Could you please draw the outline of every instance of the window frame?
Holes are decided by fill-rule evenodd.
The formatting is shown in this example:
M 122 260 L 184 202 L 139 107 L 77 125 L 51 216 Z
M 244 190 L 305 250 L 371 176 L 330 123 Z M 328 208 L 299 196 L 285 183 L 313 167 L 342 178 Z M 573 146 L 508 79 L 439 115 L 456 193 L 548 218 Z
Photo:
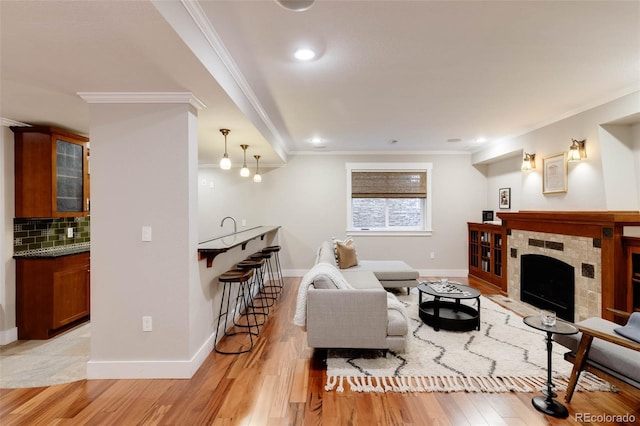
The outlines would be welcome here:
M 346 193 L 347 227 L 346 232 L 351 235 L 368 236 L 366 235 L 379 236 L 420 235 L 432 235 L 432 197 L 431 190 L 432 172 L 433 164 L 428 162 L 422 163 L 354 163 L 350 162 L 345 164 L 346 172 L 346 180 L 347 188 Z M 424 200 L 424 206 L 422 222 L 422 229 L 416 230 L 397 230 L 391 229 L 379 230 L 365 230 L 353 227 L 352 206 L 352 171 L 363 172 L 372 172 L 395 171 L 400 172 L 415 171 L 426 172 L 426 197 Z

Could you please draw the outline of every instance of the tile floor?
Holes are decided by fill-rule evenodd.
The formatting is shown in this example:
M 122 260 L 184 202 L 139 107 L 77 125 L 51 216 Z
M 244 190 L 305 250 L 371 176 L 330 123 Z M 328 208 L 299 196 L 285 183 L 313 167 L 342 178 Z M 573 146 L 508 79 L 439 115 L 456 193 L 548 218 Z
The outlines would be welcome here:
M 86 364 L 89 359 L 90 345 L 90 324 L 87 323 L 49 340 L 20 340 L 0 347 L 0 388 L 21 388 L 47 386 L 80 380 L 86 378 Z

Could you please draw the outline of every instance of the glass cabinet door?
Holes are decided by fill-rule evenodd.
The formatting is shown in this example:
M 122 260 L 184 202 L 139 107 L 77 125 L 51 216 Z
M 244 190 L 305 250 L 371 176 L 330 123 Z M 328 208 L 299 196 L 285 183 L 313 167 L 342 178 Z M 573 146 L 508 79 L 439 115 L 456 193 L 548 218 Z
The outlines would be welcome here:
M 57 177 L 56 181 L 57 191 L 56 200 L 58 212 L 82 212 L 84 200 L 84 146 L 77 144 L 68 142 L 58 139 L 56 142 L 56 165 Z

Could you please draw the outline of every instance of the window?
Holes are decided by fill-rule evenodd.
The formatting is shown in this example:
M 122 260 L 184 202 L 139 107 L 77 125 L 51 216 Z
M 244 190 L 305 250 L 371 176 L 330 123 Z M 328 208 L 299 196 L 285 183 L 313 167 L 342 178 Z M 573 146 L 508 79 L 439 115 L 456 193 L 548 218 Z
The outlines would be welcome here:
M 430 193 L 431 171 L 432 165 L 427 163 L 347 163 L 347 214 L 348 232 L 377 233 L 422 233 L 431 231 L 431 200 Z

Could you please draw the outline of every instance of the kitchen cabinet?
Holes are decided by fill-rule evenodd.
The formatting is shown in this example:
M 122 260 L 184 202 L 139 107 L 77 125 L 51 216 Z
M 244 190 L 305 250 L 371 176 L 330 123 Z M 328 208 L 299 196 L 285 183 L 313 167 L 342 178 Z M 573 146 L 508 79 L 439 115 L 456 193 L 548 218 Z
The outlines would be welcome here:
M 500 225 L 476 223 L 468 222 L 468 262 L 469 274 L 497 286 L 501 291 L 506 292 L 507 288 L 506 275 L 507 277 L 506 246 L 506 231 L 504 227 Z
M 49 218 L 77 216 L 86 216 L 89 211 L 89 191 L 88 138 L 54 127 L 37 126 L 33 127 L 10 127 L 15 135 L 15 218 Z
M 16 257 L 16 302 L 18 339 L 47 339 L 56 335 L 88 320 L 90 313 L 90 289 L 89 252 L 67 255 L 35 256 Z

